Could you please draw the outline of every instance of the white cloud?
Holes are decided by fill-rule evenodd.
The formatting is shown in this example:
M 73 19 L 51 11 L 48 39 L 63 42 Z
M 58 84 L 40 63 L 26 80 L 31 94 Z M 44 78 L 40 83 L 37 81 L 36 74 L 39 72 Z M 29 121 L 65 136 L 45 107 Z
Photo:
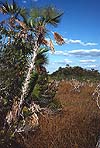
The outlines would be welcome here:
M 67 56 L 69 54 L 67 52 L 63 51 L 56 51 L 55 50 L 54 55 L 60 55 Z
M 28 1 L 24 0 L 21 2 L 25 3 Z
M 54 54 L 54 55 L 65 56 L 72 56 L 70 55 L 80 56 L 80 57 L 84 56 L 87 57 L 85 56 L 94 57 L 99 57 L 100 55 L 100 49 L 88 49 L 90 50 L 86 49 L 79 49 L 75 50 L 65 51 L 59 50 L 61 51 L 56 50 Z M 51 53 L 50 51 L 49 53 Z M 84 61 L 83 60 L 83 62 L 84 62 Z
M 65 64 L 69 64 L 73 62 L 72 61 L 68 59 L 64 59 Z
M 97 68 L 98 66 L 94 64 L 92 65 L 88 65 L 84 67 L 86 68 Z
M 79 56 L 96 56 L 94 57 L 100 56 L 100 49 L 93 49 L 87 50 L 81 49 L 79 50 L 74 50 L 68 51 L 69 54 Z
M 33 0 L 31 1 L 37 2 L 39 0 Z
M 22 3 L 27 3 L 29 1 L 27 0 L 23 0 Z M 37 2 L 39 0 L 30 0 L 33 2 Z
M 86 42 L 86 43 L 80 40 L 76 40 L 65 38 L 64 39 L 66 44 L 79 44 L 83 46 L 94 46 L 98 45 L 98 43 L 88 42 Z
M 84 47 L 85 46 L 95 46 L 99 44 L 97 43 L 89 42 L 87 43 L 82 43 Z
M 80 60 L 80 63 L 84 63 L 85 64 L 89 63 L 93 63 L 97 61 L 93 59 L 87 59 L 89 60 L 85 59 L 87 60 Z
M 65 38 L 63 38 L 65 42 L 65 44 L 79 44 L 83 46 L 94 46 L 98 45 L 98 43 L 90 42 L 84 42 L 80 40 L 76 40 Z M 58 45 L 55 40 L 52 39 L 52 41 L 54 45 Z M 45 39 L 48 41 L 50 41 L 50 39 L 48 38 Z
M 52 65 L 56 66 L 54 65 L 60 65 L 64 66 L 64 65 L 72 63 L 72 61 L 68 59 L 63 59 L 65 60 L 59 60 L 52 62 Z

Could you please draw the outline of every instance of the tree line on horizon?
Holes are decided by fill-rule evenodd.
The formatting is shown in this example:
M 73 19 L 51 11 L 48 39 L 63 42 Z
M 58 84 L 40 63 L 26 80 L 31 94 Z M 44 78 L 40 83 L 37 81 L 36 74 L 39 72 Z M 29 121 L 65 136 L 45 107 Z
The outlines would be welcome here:
M 90 69 L 86 69 L 79 66 L 73 66 L 73 67 L 68 64 L 67 63 L 66 67 L 62 68 L 63 67 L 59 67 L 58 70 L 57 70 L 51 74 L 50 73 L 50 77 L 53 79 L 60 80 L 69 80 L 73 78 L 79 80 L 89 80 L 93 81 L 100 80 L 100 72 L 97 70 L 93 69 L 93 68 L 89 70 Z

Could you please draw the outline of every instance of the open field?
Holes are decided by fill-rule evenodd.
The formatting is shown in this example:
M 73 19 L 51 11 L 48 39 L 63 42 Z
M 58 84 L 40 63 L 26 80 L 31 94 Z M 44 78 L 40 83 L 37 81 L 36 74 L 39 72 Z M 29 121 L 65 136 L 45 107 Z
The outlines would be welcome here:
M 96 105 L 96 101 L 92 99 L 92 94 L 95 88 L 95 85 L 91 86 L 87 84 L 81 88 L 80 87 L 80 92 L 74 91 L 73 88 L 69 82 L 68 82 L 62 81 L 64 82 L 61 82 L 57 93 L 55 97 L 60 102 L 62 106 L 62 110 L 58 113 L 53 114 L 49 114 L 49 115 L 45 113 L 44 116 L 40 115 L 40 125 L 39 129 L 24 138 L 18 138 L 18 141 L 25 145 L 25 147 L 30 148 L 95 148 L 96 143 L 99 135 L 100 135 L 100 111 Z

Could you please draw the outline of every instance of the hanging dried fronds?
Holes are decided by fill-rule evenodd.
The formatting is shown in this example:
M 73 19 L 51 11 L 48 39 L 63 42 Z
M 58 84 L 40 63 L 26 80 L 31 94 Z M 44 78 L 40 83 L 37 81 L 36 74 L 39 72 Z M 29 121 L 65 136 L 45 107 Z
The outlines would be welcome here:
M 16 18 L 12 17 L 9 19 L 9 23 L 11 27 L 15 27 L 15 19 Z
M 52 40 L 50 40 L 49 45 L 52 52 L 53 54 L 55 52 L 54 47 Z
M 22 28 L 26 30 L 27 28 L 26 24 L 23 22 L 17 19 L 15 20 L 18 24 L 19 22 L 19 24 Z
M 49 43 L 48 42 L 46 39 L 43 39 L 42 42 L 42 44 L 46 45 L 47 47 Z
M 36 29 L 38 32 L 44 34 L 45 32 L 45 30 L 43 26 L 38 26 Z
M 0 12 L 3 13 L 1 6 L 0 8 Z
M 65 43 L 65 42 L 61 35 L 60 35 L 56 32 L 54 32 L 54 37 L 56 41 L 57 44 L 61 45 Z
M 24 30 L 21 30 L 19 33 L 18 31 L 17 37 L 27 39 L 28 36 L 26 30 L 22 29 Z
M 6 116 L 6 121 L 8 124 L 9 125 L 16 120 L 16 118 L 18 110 L 18 102 L 15 100 L 14 100 L 11 111 L 8 112 Z
M 1 8 L 0 6 L 0 11 L 2 14 L 6 14 L 7 13 L 7 9 L 3 6 Z

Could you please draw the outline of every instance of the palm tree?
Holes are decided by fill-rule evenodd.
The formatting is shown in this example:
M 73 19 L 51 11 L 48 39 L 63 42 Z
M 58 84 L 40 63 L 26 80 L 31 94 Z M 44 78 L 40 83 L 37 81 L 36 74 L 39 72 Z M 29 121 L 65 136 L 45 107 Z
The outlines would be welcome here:
M 45 37 L 47 33 L 47 28 L 46 28 L 48 24 L 54 25 L 54 26 L 58 24 L 59 22 L 59 20 L 62 14 L 59 13 L 55 8 L 50 7 L 46 8 L 40 9 L 35 9 L 31 10 L 29 21 L 29 27 L 32 29 L 30 29 L 34 34 L 34 42 L 33 53 L 33 57 L 28 71 L 27 76 L 25 80 L 24 84 L 22 88 L 22 94 L 21 99 L 19 105 L 19 115 L 22 109 L 22 107 L 21 107 L 23 103 L 25 95 L 26 95 L 29 83 L 29 81 L 31 77 L 31 73 L 34 68 L 35 70 L 35 61 L 37 54 L 38 51 L 40 47 L 44 45 L 49 46 L 52 51 L 54 51 L 54 47 L 51 38 L 49 42 L 45 39 Z M 54 37 L 57 43 L 61 45 L 65 42 L 64 41 L 62 37 L 57 33 L 55 31 L 54 36 Z M 23 29 L 25 29 L 24 26 Z M 19 23 L 20 25 L 20 20 Z
M 54 36 L 54 38 L 57 43 L 57 44 L 61 45 L 65 42 L 64 41 L 61 35 L 60 35 L 56 32 L 49 31 L 48 29 L 48 25 L 51 25 L 55 27 L 59 24 L 62 13 L 60 12 L 55 8 L 51 6 L 44 8 L 35 8 L 31 10 L 29 14 L 28 13 L 27 14 L 25 9 L 19 8 L 13 0 L 13 2 L 10 6 L 7 2 L 5 3 L 1 3 L 0 12 L 4 14 L 9 14 L 10 17 L 9 17 L 8 21 L 6 21 L 2 22 L 3 26 L 5 23 L 10 27 L 7 28 L 9 28 L 7 33 L 12 32 L 10 31 L 14 32 L 14 35 L 8 34 L 9 37 L 10 35 L 10 41 L 8 40 L 9 43 L 13 42 L 12 41 L 11 37 L 13 36 L 14 43 L 16 44 L 16 42 L 21 41 L 19 43 L 21 47 L 19 48 L 23 48 L 24 43 L 26 47 L 28 43 L 31 51 L 31 56 L 32 58 L 30 63 L 29 66 L 25 80 L 23 83 L 22 88 L 22 94 L 19 102 L 17 118 L 19 119 L 20 115 L 22 111 L 25 98 L 26 94 L 27 95 L 32 71 L 36 69 L 37 62 L 36 60 L 38 56 L 41 56 L 37 53 L 39 53 L 41 47 L 45 47 L 45 46 L 50 48 L 53 53 L 54 51 L 54 47 L 52 39 L 50 37 L 51 32 Z M 48 37 L 49 37 L 49 41 L 45 38 Z M 41 68 L 41 64 L 39 64 L 39 68 Z M 19 33 L 18 31 L 17 29 L 19 29 Z
M 48 58 L 46 53 L 47 53 L 49 49 L 47 48 L 40 48 L 37 53 L 37 55 L 35 59 L 35 70 L 37 73 L 42 74 L 43 70 L 44 69 L 46 68 L 43 68 L 44 66 L 48 64 Z
M 37 53 L 37 55 L 35 59 L 35 73 L 34 71 L 31 75 L 31 78 L 29 86 L 29 90 L 26 96 L 26 99 L 30 98 L 30 96 L 32 92 L 33 91 L 35 86 L 36 86 L 39 76 L 42 75 L 47 74 L 45 66 L 46 65 L 48 64 L 48 58 L 46 54 L 48 52 L 48 48 L 40 48 Z

